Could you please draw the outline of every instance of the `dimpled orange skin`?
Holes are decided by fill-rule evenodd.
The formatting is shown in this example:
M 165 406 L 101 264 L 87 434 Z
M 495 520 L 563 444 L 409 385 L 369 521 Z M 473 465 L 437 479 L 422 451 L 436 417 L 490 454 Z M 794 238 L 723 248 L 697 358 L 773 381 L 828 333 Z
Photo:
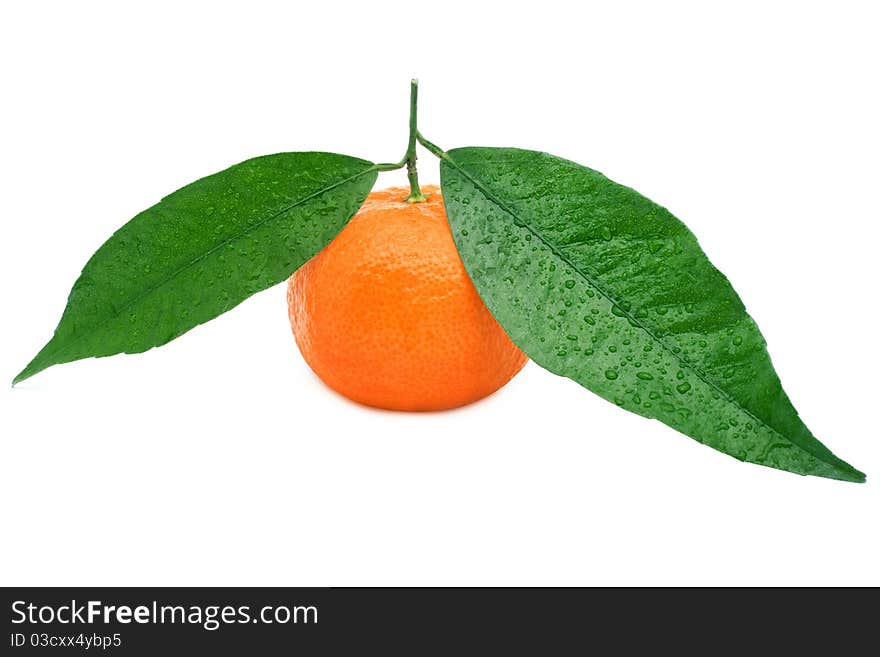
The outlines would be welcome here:
M 448 409 L 474 402 L 498 390 L 523 368 L 527 357 L 515 346 L 481 301 L 458 256 L 446 218 L 442 196 L 437 186 L 422 187 L 429 200 L 422 203 L 404 203 L 409 190 L 400 186 L 371 193 L 356 215 L 334 240 L 289 278 L 287 294 L 289 317 L 298 347 L 309 366 L 332 389 L 361 404 L 390 410 L 425 411 Z

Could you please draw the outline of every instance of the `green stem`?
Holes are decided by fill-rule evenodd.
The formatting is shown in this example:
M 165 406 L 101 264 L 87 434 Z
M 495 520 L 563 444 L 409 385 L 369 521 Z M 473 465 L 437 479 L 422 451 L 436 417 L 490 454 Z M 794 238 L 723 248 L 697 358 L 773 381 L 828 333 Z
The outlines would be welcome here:
M 401 160 L 400 162 L 392 163 L 376 163 L 373 167 L 376 171 L 383 172 L 397 170 L 401 168 L 406 165 L 406 160 Z
M 428 140 L 418 131 L 417 122 L 417 108 L 418 80 L 412 79 L 411 85 L 409 132 L 408 147 L 405 155 L 399 162 L 391 163 L 379 163 L 374 165 L 374 169 L 381 172 L 397 170 L 406 166 L 408 178 L 410 183 L 410 195 L 404 200 L 411 203 L 422 202 L 428 199 L 421 191 L 419 184 L 416 163 L 416 144 L 419 143 L 440 159 L 449 159 L 446 152 Z
M 421 133 L 417 131 L 417 139 L 419 143 L 423 146 L 430 152 L 436 156 L 441 159 L 447 159 L 446 152 L 425 138 Z
M 417 126 L 417 113 L 418 81 L 414 78 L 411 83 L 409 130 L 409 135 L 408 146 L 405 157 L 408 178 L 410 185 L 410 194 L 406 197 L 405 201 L 409 203 L 416 203 L 426 201 L 426 197 L 422 194 L 419 184 L 416 163 L 417 158 L 416 151 L 416 147 L 418 131 Z

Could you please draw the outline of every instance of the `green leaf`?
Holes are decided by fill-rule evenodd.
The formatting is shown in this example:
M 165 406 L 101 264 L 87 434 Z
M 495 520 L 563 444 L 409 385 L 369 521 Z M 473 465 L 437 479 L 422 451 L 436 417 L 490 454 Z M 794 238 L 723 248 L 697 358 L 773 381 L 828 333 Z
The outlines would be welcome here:
M 121 353 L 139 353 L 164 344 L 192 328 L 227 311 L 255 293 L 282 281 L 332 240 L 360 206 L 376 180 L 377 170 L 371 162 L 333 153 L 305 152 L 276 154 L 250 159 L 179 189 L 129 221 L 109 238 L 88 261 L 74 286 L 54 336 L 12 383 L 17 383 L 53 365 L 90 357 L 101 357 Z
M 550 371 L 570 378 L 625 409 L 660 421 L 705 444 L 739 459 L 798 473 L 861 482 L 865 475 L 837 457 L 811 435 L 784 392 L 767 353 L 763 337 L 725 276 L 712 265 L 687 227 L 659 205 L 595 171 L 548 154 L 517 149 L 468 147 L 451 150 L 441 157 L 442 190 L 453 235 L 466 268 L 485 303 L 516 344 L 533 360 Z

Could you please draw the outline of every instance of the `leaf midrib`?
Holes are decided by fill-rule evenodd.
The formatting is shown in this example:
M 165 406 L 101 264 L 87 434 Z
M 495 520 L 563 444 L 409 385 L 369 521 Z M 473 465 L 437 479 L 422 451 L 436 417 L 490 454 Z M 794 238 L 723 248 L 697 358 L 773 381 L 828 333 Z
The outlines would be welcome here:
M 41 360 L 52 359 L 57 355 L 69 349 L 93 331 L 99 330 L 147 297 L 176 278 L 185 271 L 193 267 L 216 251 L 240 239 L 293 209 L 319 196 L 375 170 L 377 166 L 373 165 L 354 175 L 314 192 L 286 206 L 264 219 L 249 226 L 245 229 L 226 239 L 202 254 L 176 269 L 164 278 L 135 297 L 116 308 L 114 312 L 79 335 L 43 356 Z
M 856 472 L 854 468 L 844 463 L 829 462 L 825 456 L 817 454 L 811 449 L 794 441 L 743 406 L 727 392 L 691 363 L 685 360 L 647 326 L 623 308 L 616 298 L 591 276 L 576 265 L 561 251 L 528 223 L 524 221 L 514 223 L 524 227 L 562 261 L 571 268 L 617 307 L 630 322 L 644 331 L 650 338 L 656 342 L 686 369 L 690 371 L 702 381 L 715 390 L 728 402 L 740 409 L 755 421 L 768 429 L 777 436 L 813 457 L 830 466 L 840 470 Z M 442 159 L 450 164 L 466 178 L 490 200 L 513 218 L 522 218 L 456 162 L 447 151 L 443 153 Z

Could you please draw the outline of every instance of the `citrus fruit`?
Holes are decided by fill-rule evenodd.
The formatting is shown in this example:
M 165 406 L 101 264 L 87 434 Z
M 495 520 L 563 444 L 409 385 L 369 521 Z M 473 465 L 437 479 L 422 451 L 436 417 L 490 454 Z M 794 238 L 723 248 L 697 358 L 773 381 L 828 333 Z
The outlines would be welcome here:
M 289 317 L 296 342 L 309 367 L 331 388 L 356 402 L 383 409 L 418 411 L 449 409 L 477 401 L 504 386 L 524 365 L 527 360 L 488 311 L 478 295 L 459 258 L 446 218 L 442 196 L 437 186 L 423 186 L 428 201 L 406 204 L 407 188 L 395 187 L 371 193 L 355 216 L 333 241 L 289 278 L 287 294 Z

